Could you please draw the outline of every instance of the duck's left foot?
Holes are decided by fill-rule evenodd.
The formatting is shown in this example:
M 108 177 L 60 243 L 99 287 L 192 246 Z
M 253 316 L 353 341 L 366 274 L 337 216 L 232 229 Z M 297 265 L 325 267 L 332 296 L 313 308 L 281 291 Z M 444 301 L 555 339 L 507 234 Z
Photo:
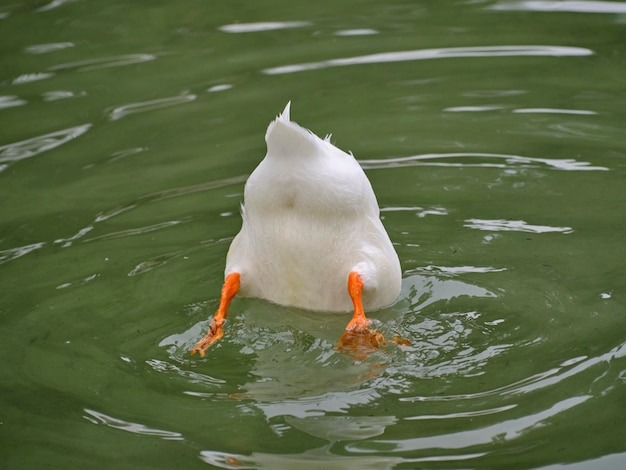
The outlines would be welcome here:
M 379 350 L 384 350 L 386 343 L 384 336 L 376 330 L 365 328 L 359 328 L 346 330 L 342 335 L 338 343 L 337 348 L 358 360 L 365 360 L 370 353 Z
M 192 348 L 190 352 L 193 356 L 197 351 L 201 357 L 204 357 L 207 349 L 213 344 L 223 337 L 223 320 L 221 323 L 212 321 L 210 325 L 208 333 Z
M 207 334 L 192 348 L 190 352 L 193 356 L 198 351 L 201 357 L 205 356 L 206 349 L 223 337 L 223 326 L 226 320 L 227 312 L 233 298 L 239 290 L 240 284 L 240 274 L 237 272 L 233 272 L 226 276 L 221 293 L 220 304 L 217 311 L 211 320 Z

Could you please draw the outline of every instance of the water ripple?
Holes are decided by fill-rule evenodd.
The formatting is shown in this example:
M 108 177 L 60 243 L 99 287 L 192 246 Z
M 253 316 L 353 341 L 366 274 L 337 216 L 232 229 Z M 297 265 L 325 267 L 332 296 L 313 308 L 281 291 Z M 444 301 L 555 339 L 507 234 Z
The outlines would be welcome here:
M 343 455 L 333 454 L 329 445 L 323 447 L 306 451 L 298 454 L 255 452 L 249 455 L 236 454 L 210 450 L 204 450 L 200 452 L 200 459 L 206 463 L 219 468 L 234 469 L 281 469 L 294 468 L 305 469 L 320 468 L 353 470 L 382 469 L 390 469 L 402 464 L 412 464 L 432 462 L 446 462 L 470 460 L 484 456 L 487 453 L 476 453 L 456 455 L 435 455 L 419 458 L 404 458 L 387 456 Z
M 113 208 L 97 214 L 93 221 L 70 236 L 56 239 L 54 243 L 64 248 L 70 247 L 77 241 L 93 230 L 100 223 L 139 207 L 145 204 L 167 199 L 209 190 L 243 182 L 246 180 L 246 176 L 238 176 L 194 185 L 163 190 L 145 195 L 131 203 Z M 97 236 L 83 241 L 88 242 L 96 240 L 129 236 L 146 233 L 163 228 L 185 222 L 188 219 L 168 221 L 144 227 L 124 230 Z M 174 253 L 170 253 L 146 260 L 135 267 L 128 275 L 131 276 L 148 271 L 161 264 L 179 252 Z M 4 257 L 0 257 L 0 262 L 6 262 L 28 253 L 29 251 L 24 252 L 20 247 L 2 251 L 0 255 L 4 254 Z M 127 152 L 135 153 L 144 149 L 131 149 Z M 34 249 L 41 248 L 45 243 L 37 244 Z M 180 254 L 187 253 L 194 249 L 180 251 Z M 0 164 L 0 173 L 4 168 Z M 14 256 L 12 252 L 16 253 L 20 256 Z
M 482 298 L 494 298 L 498 295 L 487 289 L 469 283 L 454 279 L 440 279 L 432 275 L 425 276 L 415 273 L 424 268 L 420 268 L 405 272 L 405 279 L 404 284 L 410 286 L 409 289 L 414 292 L 418 292 L 422 293 L 415 306 L 415 310 L 422 310 L 427 306 L 440 301 L 448 301 L 458 297 L 464 296 Z
M 68 48 L 76 46 L 71 42 L 60 42 L 58 43 L 52 43 L 40 44 L 29 46 L 25 48 L 25 52 L 33 54 L 44 54 Z
M 7 95 L 5 96 L 0 96 L 0 109 L 24 105 L 28 103 L 27 101 L 20 98 L 16 96 Z
M 146 260 L 141 262 L 134 267 L 128 274 L 129 277 L 131 277 L 148 272 L 156 268 L 165 264 L 170 260 L 180 256 L 190 251 L 191 250 L 178 250 L 172 252 L 166 253 Z
M 208 89 L 206 90 L 211 93 L 216 92 L 225 91 L 230 89 L 234 86 L 231 84 L 220 84 L 212 86 Z
M 553 12 L 603 13 L 612 13 L 617 14 L 622 13 L 626 13 L 626 3 L 610 1 L 574 0 L 561 0 L 557 1 L 543 0 L 524 0 L 522 1 L 504 1 L 496 3 L 486 8 L 490 10 L 507 11 L 530 11 Z
M 146 147 L 133 147 L 122 150 L 114 152 L 111 156 L 112 158 L 107 161 L 109 162 L 113 162 L 129 156 L 144 152 L 149 149 Z
M 150 359 L 145 362 L 156 372 L 167 374 L 174 374 L 183 378 L 186 379 L 185 383 L 199 384 L 212 387 L 222 385 L 226 383 L 224 380 L 212 377 L 212 376 L 191 371 L 184 370 L 177 366 L 168 362 L 156 359 Z
M 123 230 L 106 234 L 91 238 L 85 240 L 85 242 L 91 242 L 97 240 L 102 240 L 137 235 L 143 234 L 155 231 L 172 226 L 177 225 L 184 222 L 184 220 L 172 220 L 164 222 L 143 227 Z
M 36 10 L 38 12 L 42 12 L 52 10 L 72 1 L 73 0 L 54 0 L 51 2 L 41 7 Z
M 548 114 L 559 114 L 582 115 L 596 115 L 597 113 L 593 111 L 589 110 L 566 109 L 552 108 L 519 108 L 512 111 L 514 113 L 525 113 Z
M 563 361 L 559 367 L 552 368 L 522 379 L 513 383 L 496 388 L 475 393 L 448 395 L 420 396 L 404 397 L 398 400 L 402 402 L 428 402 L 451 401 L 460 401 L 481 399 L 491 396 L 516 396 L 527 393 L 537 391 L 558 383 L 583 372 L 599 364 L 606 364 L 609 368 L 612 361 L 626 357 L 626 342 L 615 347 L 606 353 L 593 357 L 578 356 L 567 361 Z
M 100 273 L 95 273 L 75 281 L 66 282 L 61 284 L 56 287 L 57 290 L 63 289 L 74 286 L 81 286 L 86 284 L 100 277 Z
M 232 177 L 193 185 L 166 189 L 152 193 L 147 194 L 140 197 L 135 201 L 125 205 L 116 207 L 105 211 L 98 214 L 95 219 L 95 223 L 104 221 L 145 204 L 196 193 L 220 188 L 231 185 L 246 182 L 247 175 Z
M 292 416 L 286 416 L 285 421 L 289 424 L 310 435 L 318 438 L 330 441 L 349 440 L 360 440 L 382 435 L 385 431 L 386 427 L 396 424 L 398 420 L 395 416 L 316 416 L 304 418 L 299 418 Z
M 526 168 L 539 168 L 543 166 L 558 170 L 575 171 L 608 171 L 608 167 L 594 166 L 587 162 L 570 159 L 552 159 L 520 156 L 516 155 L 483 153 L 442 153 L 440 154 L 423 154 L 401 157 L 378 159 L 358 160 L 362 167 L 367 170 L 376 169 L 395 168 L 413 166 L 473 167 L 512 168 L 516 166 L 522 166 Z M 452 159 L 459 159 L 462 161 L 449 161 Z M 489 162 L 481 161 L 486 158 Z
M 436 448 L 441 449 L 464 449 L 475 446 L 516 439 L 526 432 L 552 417 L 578 406 L 593 397 L 590 395 L 583 395 L 563 400 L 544 410 L 518 418 L 504 421 L 479 429 L 425 437 L 390 440 L 374 440 L 366 442 L 347 445 L 346 450 L 357 453 L 376 453 L 382 450 L 389 452 L 403 452 Z
M 83 417 L 94 424 L 102 424 L 115 429 L 121 430 L 135 434 L 160 437 L 169 440 L 182 440 L 183 438 L 182 434 L 175 432 L 160 429 L 152 428 L 142 424 L 123 420 L 105 414 L 91 409 L 85 408 L 84 411 L 87 414 Z
M 490 273 L 506 271 L 506 268 L 499 268 L 486 266 L 482 267 L 472 266 L 438 266 L 430 265 L 425 267 L 415 269 L 410 271 L 412 273 L 424 273 L 431 274 L 433 273 L 450 276 L 455 276 L 460 274 L 473 273 Z
M 340 36 L 353 36 L 374 35 L 380 33 L 374 29 L 364 28 L 362 29 L 355 29 L 339 30 L 335 32 L 335 35 Z
M 54 91 L 49 91 L 42 93 L 43 100 L 48 102 L 52 101 L 56 101 L 62 99 L 66 99 L 78 96 L 84 96 L 87 94 L 84 92 L 80 92 L 76 93 L 71 91 L 63 90 L 56 90 Z
M 445 108 L 443 111 L 446 112 L 480 112 L 500 110 L 504 109 L 504 106 L 498 105 L 485 105 L 481 106 L 458 106 Z
M 574 230 L 570 227 L 559 227 L 527 224 L 524 220 L 507 220 L 499 219 L 495 220 L 473 219 L 467 219 L 465 222 L 464 227 L 480 230 L 489 231 L 513 231 L 535 233 L 541 233 L 558 232 L 566 234 L 573 233 Z
M 380 209 L 380 213 L 389 212 L 404 212 L 402 211 L 414 212 L 417 217 L 423 218 L 429 215 L 448 215 L 447 209 L 438 206 L 434 206 L 430 208 L 424 208 L 417 206 L 408 207 L 396 206 L 387 206 Z
M 168 107 L 186 103 L 193 101 L 197 98 L 197 95 L 192 94 L 162 98 L 143 102 L 132 103 L 114 108 L 109 114 L 109 119 L 114 121 L 133 114 L 156 110 Z
M 239 33 L 258 32 L 276 30 L 296 28 L 310 26 L 312 23 L 305 21 L 287 21 L 285 22 L 265 22 L 243 23 L 239 23 L 224 25 L 218 28 L 221 31 L 229 33 Z
M 71 246 L 73 242 L 81 238 L 95 228 L 93 225 L 89 225 L 80 229 L 77 233 L 69 237 L 56 239 L 54 242 L 56 244 L 62 244 L 62 247 L 65 248 Z
M 5 263 L 21 257 L 31 252 L 41 248 L 47 244 L 44 242 L 40 242 L 18 247 L 7 249 L 0 251 L 0 265 Z
M 140 198 L 137 202 L 157 201 L 194 193 L 206 191 L 244 182 L 247 180 L 247 174 L 242 176 L 238 176 L 212 181 L 205 182 L 200 184 L 174 188 L 151 193 Z
M 510 111 L 516 114 L 556 114 L 579 115 L 598 115 L 595 111 L 580 109 L 547 108 L 517 108 Z M 498 111 L 502 111 L 506 109 L 506 106 L 500 105 L 483 105 L 479 106 L 456 106 L 443 109 L 444 112 L 477 112 Z
M 408 421 L 423 420 L 457 419 L 473 418 L 475 417 L 495 414 L 507 411 L 517 407 L 516 403 L 510 405 L 506 405 L 494 408 L 472 411 L 451 413 L 447 414 L 427 415 L 421 415 L 406 417 L 403 419 Z
M 16 78 L 12 80 L 12 84 L 17 85 L 28 83 L 35 81 L 43 80 L 54 76 L 54 74 L 49 72 L 36 72 L 34 73 L 29 73 L 21 75 Z
M 558 46 L 489 46 L 487 47 L 466 47 L 425 49 L 406 51 L 400 51 L 381 53 L 322 61 L 282 66 L 264 69 L 263 73 L 270 75 L 284 74 L 342 66 L 399 62 L 435 59 L 478 57 L 502 57 L 525 56 L 587 56 L 595 54 L 592 50 L 578 47 Z
M 96 58 L 56 65 L 48 69 L 53 71 L 71 69 L 76 69 L 79 71 L 90 71 L 105 68 L 122 66 L 140 63 L 155 60 L 157 56 L 150 54 L 127 54 L 122 55 Z
M 92 127 L 91 123 L 69 128 L 6 145 L 0 146 L 0 162 L 13 162 L 29 158 L 44 152 L 55 148 L 72 140 L 88 131 Z

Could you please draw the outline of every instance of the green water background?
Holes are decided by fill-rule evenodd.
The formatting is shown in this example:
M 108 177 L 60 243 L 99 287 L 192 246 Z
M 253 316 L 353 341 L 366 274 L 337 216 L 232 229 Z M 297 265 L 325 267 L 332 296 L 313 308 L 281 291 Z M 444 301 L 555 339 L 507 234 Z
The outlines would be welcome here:
M 0 4 L 0 358 L 0 468 L 620 468 L 626 460 L 626 314 L 624 262 L 626 256 L 625 2 L 482 1 L 398 2 L 337 1 L 331 2 L 105 2 L 57 0 Z M 233 301 L 225 338 L 200 359 L 186 352 L 203 333 L 218 302 L 227 247 L 240 226 L 239 208 L 245 179 L 264 155 L 264 129 L 291 99 L 293 119 L 358 157 L 372 182 L 403 267 L 403 292 L 396 304 L 372 315 L 382 333 L 409 338 L 411 346 L 393 346 L 360 364 L 333 348 L 348 319 L 343 316 L 299 311 L 249 299 Z

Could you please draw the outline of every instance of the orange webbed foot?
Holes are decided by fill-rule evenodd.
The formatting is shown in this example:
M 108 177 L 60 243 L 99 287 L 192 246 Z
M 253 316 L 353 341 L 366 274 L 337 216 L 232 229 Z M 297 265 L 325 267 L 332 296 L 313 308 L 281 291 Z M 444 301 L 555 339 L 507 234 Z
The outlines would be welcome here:
M 193 356 L 197 351 L 201 357 L 204 357 L 208 348 L 223 337 L 224 333 L 223 331 L 222 324 L 217 325 L 211 322 L 208 333 L 192 348 L 190 352 Z
M 221 295 L 219 307 L 211 322 L 207 334 L 189 351 L 192 355 L 199 351 L 200 356 L 204 358 L 207 349 L 213 344 L 222 338 L 224 334 L 223 327 L 231 301 L 238 291 L 240 286 L 240 273 L 234 272 L 227 276 L 223 285 Z
M 385 347 L 386 343 L 383 335 L 375 330 L 369 328 L 370 320 L 364 315 L 362 300 L 363 280 L 357 272 L 351 271 L 348 277 L 348 292 L 352 300 L 354 307 L 354 314 L 351 320 L 346 327 L 346 331 L 342 335 L 337 346 L 338 349 L 347 353 L 357 360 L 364 360 L 372 352 Z
M 384 336 L 379 332 L 375 330 L 367 328 L 360 329 L 346 330 L 342 335 L 336 348 L 348 354 L 357 360 L 363 360 L 367 359 L 368 355 L 378 350 L 385 350 L 386 342 Z

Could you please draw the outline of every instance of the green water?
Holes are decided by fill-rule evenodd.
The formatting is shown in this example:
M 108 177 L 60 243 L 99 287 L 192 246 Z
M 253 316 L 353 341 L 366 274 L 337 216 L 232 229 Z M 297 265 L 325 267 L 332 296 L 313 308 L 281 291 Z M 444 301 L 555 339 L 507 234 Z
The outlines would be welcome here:
M 486 1 L 165 2 L 58 0 L 3 3 L 0 7 L 0 353 L 0 468 L 269 468 L 380 469 L 403 468 L 621 468 L 626 461 L 626 278 L 624 274 L 626 219 L 625 2 Z M 227 248 L 240 226 L 239 210 L 245 178 L 264 155 L 264 128 L 291 99 L 293 119 L 358 156 L 377 193 L 384 221 L 403 265 L 403 291 L 396 305 L 371 314 L 380 332 L 409 338 L 411 346 L 392 346 L 359 364 L 334 348 L 349 317 L 294 310 L 251 299 L 234 299 L 224 339 L 202 359 L 188 354 L 217 306 Z

